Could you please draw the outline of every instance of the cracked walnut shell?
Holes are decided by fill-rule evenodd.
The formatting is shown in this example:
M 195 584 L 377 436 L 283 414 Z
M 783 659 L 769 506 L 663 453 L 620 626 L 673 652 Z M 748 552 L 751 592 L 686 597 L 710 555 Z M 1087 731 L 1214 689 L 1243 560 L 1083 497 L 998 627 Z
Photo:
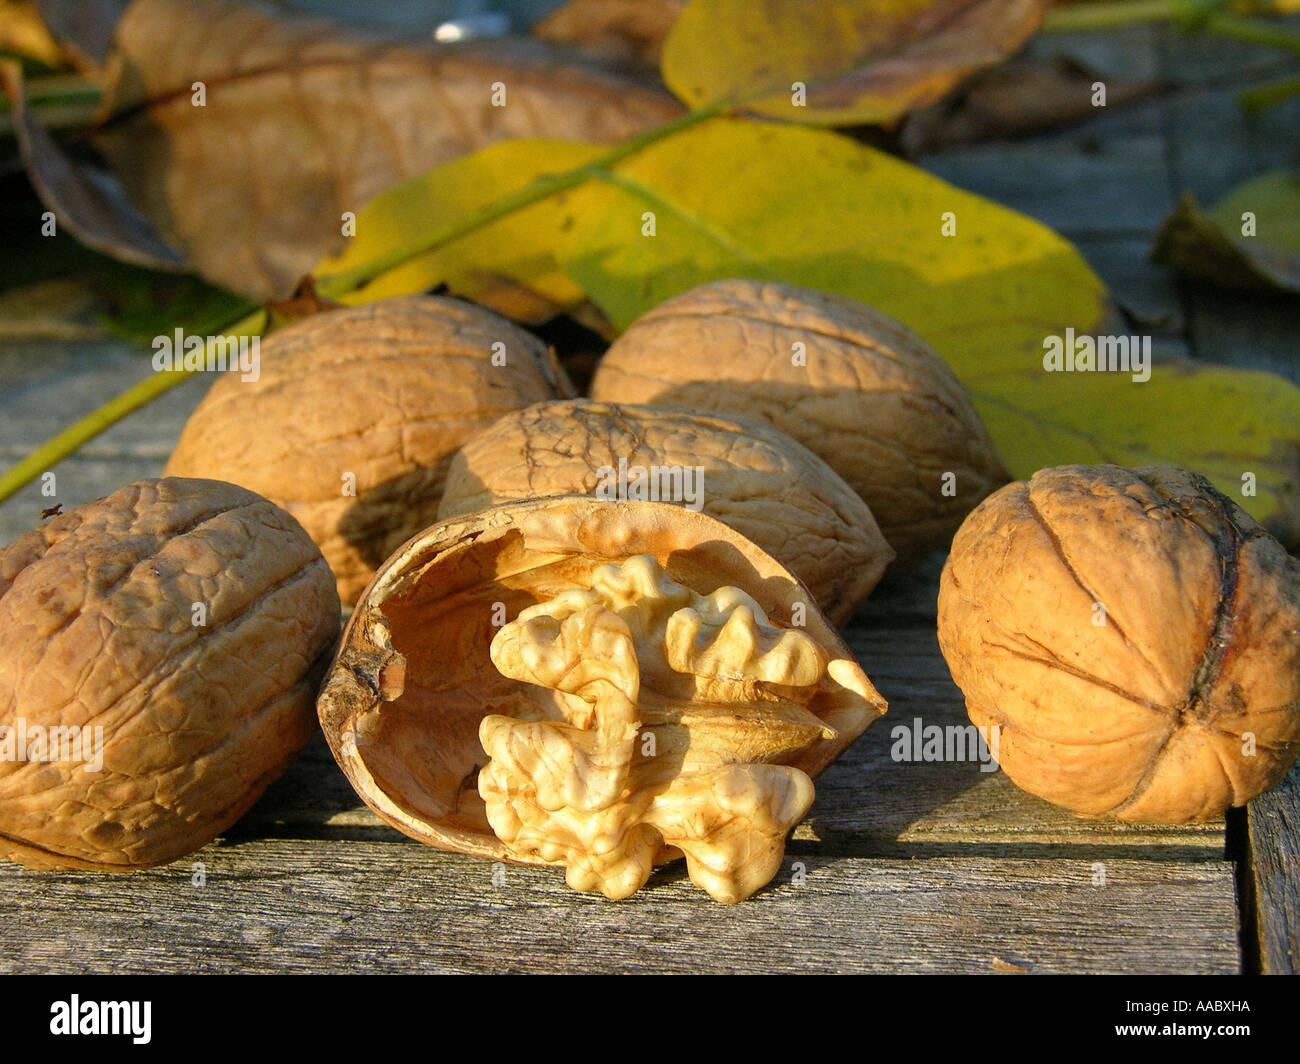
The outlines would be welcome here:
M 339 631 L 340 613 L 333 577 L 315 545 L 290 515 L 250 492 L 226 483 L 175 478 L 142 481 L 64 514 L 0 551 L 0 855 L 34 867 L 124 871 L 166 863 L 200 848 L 240 818 L 315 732 L 313 708 L 317 686 Z
M 975 725 L 998 727 L 1000 765 L 1021 788 L 1080 814 L 1169 824 L 1212 818 L 1278 784 L 1300 752 L 1300 563 L 1238 507 L 1195 473 L 1164 467 L 1068 466 L 1040 471 L 1030 481 L 1005 486 L 973 512 L 957 534 L 942 579 L 939 603 L 939 642 Z
M 901 563 L 909 563 L 931 551 L 945 549 L 962 519 L 980 500 L 1009 477 L 973 404 L 947 365 L 925 341 L 897 321 L 852 299 L 789 285 L 727 279 L 703 285 L 663 303 L 638 319 L 604 354 L 590 392 L 598 400 L 687 408 L 761 419 L 817 454 L 867 503 Z
M 550 353 L 540 341 L 493 312 L 457 299 L 411 295 L 315 314 L 275 332 L 261 345 L 259 378 L 245 381 L 235 372 L 220 376 L 186 424 L 165 471 L 170 475 L 219 478 L 254 490 L 294 514 L 317 543 L 335 573 L 341 600 L 351 605 L 379 563 L 410 536 L 434 521 L 447 467 L 454 453 L 473 433 L 509 411 L 569 392 Z
M 322 726 L 339 763 L 357 791 L 382 818 L 417 839 L 438 847 L 524 864 L 565 865 L 570 886 L 620 899 L 639 889 L 657 863 L 685 855 L 691 878 L 721 902 L 737 902 L 770 880 L 783 858 L 785 835 L 812 803 L 812 780 L 885 710 L 884 702 L 793 575 L 743 537 L 710 517 L 660 502 L 602 502 L 589 497 L 561 496 L 503 505 L 442 522 L 412 539 L 379 570 L 350 621 L 318 705 Z
M 537 404 L 503 417 L 471 438 L 452 461 L 438 517 L 444 518 L 512 500 L 560 494 L 594 494 L 611 498 L 638 498 L 674 502 L 718 518 L 767 551 L 803 581 L 832 622 L 841 625 L 874 588 L 893 555 L 867 505 L 825 462 L 789 437 L 753 419 L 639 405 L 622 405 L 578 399 Z

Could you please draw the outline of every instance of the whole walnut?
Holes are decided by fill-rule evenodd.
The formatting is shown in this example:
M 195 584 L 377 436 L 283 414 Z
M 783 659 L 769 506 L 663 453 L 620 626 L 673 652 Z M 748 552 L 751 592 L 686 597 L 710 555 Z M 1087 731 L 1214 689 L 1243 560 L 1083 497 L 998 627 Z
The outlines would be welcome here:
M 648 406 L 570 400 L 541 403 L 505 416 L 472 437 L 452 461 L 439 511 L 440 520 L 505 501 L 560 494 L 594 494 L 606 498 L 673 502 L 717 517 L 772 555 L 801 579 L 833 623 L 843 623 L 875 586 L 893 555 L 868 507 L 824 461 L 782 433 L 752 419 Z
M 260 348 L 260 375 L 253 381 L 233 372 L 220 376 L 186 425 L 165 471 L 170 475 L 220 478 L 256 491 L 294 514 L 318 545 L 337 576 L 340 599 L 353 603 L 375 568 L 401 543 L 434 520 L 448 464 L 456 450 L 477 430 L 510 410 L 568 393 L 552 356 L 539 340 L 488 310 L 449 297 L 409 296 L 315 314 L 272 334 Z
M 203 846 L 241 817 L 314 733 L 315 692 L 340 628 L 340 609 L 333 577 L 315 545 L 291 515 L 243 488 L 212 481 L 173 478 L 142 481 L 64 514 L 0 551 L 0 854 L 37 868 L 81 868 L 122 871 L 170 862 Z
M 847 298 L 783 284 L 730 279 L 703 285 L 668 301 L 642 316 L 611 346 L 598 367 L 591 390 L 593 399 L 698 409 L 762 419 L 822 457 L 868 504 L 888 542 L 904 564 L 946 546 L 969 510 L 1009 476 L 967 394 L 942 359 L 918 335 L 880 312 Z
M 340 765 L 360 795 L 385 821 L 428 844 L 497 860 L 565 867 L 570 886 L 620 899 L 641 888 L 655 864 L 685 856 L 690 878 L 720 902 L 737 902 L 767 883 L 780 867 L 787 833 L 812 804 L 814 778 L 885 711 L 885 702 L 791 573 L 734 530 L 706 515 L 665 503 L 556 496 L 512 502 L 449 519 L 420 532 L 382 565 L 350 620 L 318 704 L 323 730 Z
M 1168 467 L 1064 466 L 1000 489 L 972 513 L 957 534 L 942 579 L 939 601 L 939 643 L 976 726 L 996 728 L 1000 767 L 1023 789 L 1080 814 L 1169 823 L 1212 818 L 1279 783 L 1300 752 L 1300 563 L 1238 507 L 1197 474 Z

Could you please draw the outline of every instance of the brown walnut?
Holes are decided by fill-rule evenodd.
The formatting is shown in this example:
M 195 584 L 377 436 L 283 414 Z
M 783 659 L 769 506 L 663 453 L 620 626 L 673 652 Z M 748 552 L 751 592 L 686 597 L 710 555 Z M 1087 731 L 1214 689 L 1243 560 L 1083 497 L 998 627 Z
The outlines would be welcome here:
M 611 346 L 598 367 L 591 390 L 593 399 L 697 409 L 762 419 L 822 457 L 869 505 L 886 539 L 903 563 L 945 547 L 966 513 L 1009 476 L 968 396 L 947 365 L 921 338 L 893 319 L 851 299 L 788 285 L 728 279 L 704 285 L 668 301 L 642 316 Z
M 62 515 L 0 551 L 0 854 L 37 868 L 82 868 L 123 871 L 170 862 L 201 847 L 241 817 L 315 732 L 313 708 L 317 685 L 339 632 L 340 612 L 333 577 L 315 545 L 292 516 L 250 492 L 226 483 L 172 478 L 143 481 Z
M 767 882 L 780 866 L 786 832 L 808 810 L 813 779 L 883 712 L 886 705 L 796 578 L 743 536 L 710 517 L 668 504 L 561 496 L 511 503 L 449 519 L 416 536 L 382 566 L 351 619 L 318 704 L 323 729 L 341 767 L 364 800 L 388 823 L 431 845 L 499 860 L 566 867 L 570 886 L 620 899 L 640 888 L 654 864 L 685 855 L 691 878 L 721 902 L 739 901 Z
M 1196 473 L 1165 467 L 1068 466 L 1041 471 L 992 495 L 962 524 L 943 574 L 939 602 L 940 645 L 976 726 L 997 726 L 1000 765 L 1021 788 L 1080 814 L 1153 822 L 1179 822 L 1212 818 L 1279 783 L 1300 752 L 1300 564 L 1243 511 Z
M 438 514 L 442 519 L 506 501 L 560 494 L 597 494 L 603 497 L 674 502 L 719 518 L 773 556 L 799 577 L 834 624 L 843 623 L 875 586 L 893 555 L 866 504 L 825 462 L 789 437 L 753 419 L 655 407 L 572 400 L 541 403 L 505 416 L 470 439 L 452 461 Z
M 261 347 L 260 376 L 253 382 L 233 372 L 220 377 L 187 423 L 165 471 L 170 475 L 212 477 L 240 484 L 278 503 L 301 521 L 335 572 L 342 601 L 353 603 L 378 564 L 411 535 L 434 521 L 448 463 L 467 438 L 505 412 L 568 392 L 552 356 L 539 340 L 488 310 L 451 298 L 412 295 L 314 315 L 272 334 Z

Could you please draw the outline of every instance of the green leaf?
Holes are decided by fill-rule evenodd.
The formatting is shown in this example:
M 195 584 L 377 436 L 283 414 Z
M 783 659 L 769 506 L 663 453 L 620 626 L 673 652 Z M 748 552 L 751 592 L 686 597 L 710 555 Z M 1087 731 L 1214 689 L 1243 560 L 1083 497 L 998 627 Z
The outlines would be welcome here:
M 768 0 L 760 5 L 747 0 L 692 0 L 673 26 L 664 45 L 661 67 L 665 82 L 679 98 L 695 108 L 730 101 L 762 114 L 796 122 L 832 125 L 888 123 L 908 111 L 936 101 L 967 76 L 1014 53 L 1038 30 L 1046 4 L 1041 0 L 838 0 L 834 3 L 809 3 L 804 0 Z M 802 99 L 796 89 L 798 83 L 806 88 Z
M 1252 291 L 1300 293 L 1300 176 L 1284 171 L 1272 171 L 1237 187 L 1210 211 L 1203 210 L 1189 194 L 1184 194 L 1178 207 L 1162 226 L 1156 238 L 1152 254 L 1156 260 L 1196 280 L 1224 287 Z

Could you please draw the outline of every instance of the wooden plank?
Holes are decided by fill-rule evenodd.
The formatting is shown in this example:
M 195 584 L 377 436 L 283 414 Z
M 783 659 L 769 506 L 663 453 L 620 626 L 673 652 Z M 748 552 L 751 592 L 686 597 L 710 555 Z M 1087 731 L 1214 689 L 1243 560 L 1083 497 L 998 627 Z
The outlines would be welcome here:
M 0 508 L 0 547 L 6 546 L 41 524 L 41 511 L 58 504 L 63 504 L 64 512 L 108 494 L 136 480 L 161 475 L 166 458 L 99 458 L 76 455 L 54 466 L 56 494 L 52 497 L 42 494 L 40 479 L 23 488 Z M 16 459 L 0 455 L 0 464 L 8 464 Z
M 1157 80 L 1159 73 L 1161 39 L 1159 27 L 1153 24 L 1137 24 L 1101 33 L 1092 31 L 1047 33 L 1035 37 L 1027 48 L 1035 55 L 1065 55 L 1082 64 L 1103 80 L 1118 79 L 1147 82 Z
M 1124 136 L 1116 135 L 1110 115 L 1103 115 L 1092 122 L 1024 142 L 981 144 L 948 149 L 919 159 L 924 168 L 967 191 L 978 194 L 1031 216 L 1072 238 L 1085 234 L 1149 235 L 1174 206 L 1165 157 L 1165 140 L 1159 129 L 1138 130 Z M 1125 110 L 1128 122 L 1140 115 L 1155 114 L 1150 104 L 1139 104 Z
M 1271 169 L 1294 166 L 1292 130 L 1300 126 L 1300 98 L 1267 110 L 1258 120 L 1245 121 L 1236 97 L 1237 88 L 1251 83 L 1250 77 L 1234 76 L 1232 88 L 1217 88 L 1184 94 L 1170 104 L 1169 154 L 1178 188 L 1189 190 L 1203 206 L 1211 206 L 1241 183 Z M 1188 315 L 1188 329 L 1199 357 L 1223 364 L 1268 370 L 1300 383 L 1300 361 L 1296 357 L 1296 313 L 1293 301 L 1240 294 L 1203 285 L 1182 284 Z M 1300 75 L 1300 59 L 1286 65 L 1290 76 Z
M 1273 299 L 1219 291 L 1201 286 L 1188 286 L 1188 313 L 1198 355 L 1208 361 L 1244 368 L 1267 370 L 1300 385 L 1300 358 L 1297 351 L 1297 335 L 1300 318 L 1294 299 Z
M 408 842 L 268 840 L 208 847 L 196 857 L 205 865 L 206 885 L 194 886 L 190 862 L 125 878 L 102 874 L 36 874 L 10 866 L 0 868 L 0 972 L 174 972 L 984 972 L 1022 968 L 1031 972 L 1230 973 L 1240 968 L 1231 867 L 1226 862 L 1170 864 L 1107 860 L 1103 884 L 1091 862 L 1074 860 L 873 860 L 792 856 L 773 885 L 738 907 L 719 906 L 686 880 L 679 865 L 661 870 L 635 898 L 616 904 L 568 890 L 558 870 L 509 867 L 495 887 L 490 863 Z M 792 883 L 795 859 L 806 866 L 803 886 Z
M 1257 798 L 1247 806 L 1251 889 L 1254 903 L 1254 924 L 1258 939 L 1261 971 L 1271 974 L 1295 974 L 1300 971 L 1300 768 L 1298 764 L 1279 787 Z
M 26 456 L 38 445 L 153 372 L 148 357 L 129 345 L 114 341 L 38 342 L 8 344 L 0 361 L 0 466 L 6 467 Z M 147 409 L 118 423 L 53 468 L 55 495 L 44 495 L 39 478 L 0 506 L 0 546 L 9 544 L 39 524 L 41 511 L 60 502 L 66 510 L 101 497 L 139 478 L 160 476 L 186 419 L 206 393 L 212 378 L 205 374 L 182 383 L 149 405 Z
M 1287 76 L 1287 70 L 1295 63 L 1285 50 L 1239 41 L 1216 33 L 1185 33 L 1172 26 L 1160 31 L 1157 41 L 1160 77 L 1171 84 L 1180 87 L 1209 86 L 1221 85 L 1226 82 L 1247 85 Z M 1269 21 L 1275 25 L 1293 30 L 1300 29 L 1300 17 L 1292 16 Z
M 1268 170 L 1294 168 L 1294 130 L 1300 123 L 1300 99 L 1292 99 L 1268 109 L 1256 119 L 1246 119 L 1237 98 L 1240 91 L 1256 82 L 1242 76 L 1226 86 L 1182 92 L 1168 100 L 1169 117 L 1167 138 L 1169 162 L 1177 192 L 1190 191 L 1204 207 L 1212 206 L 1237 185 Z M 1300 59 L 1281 67 L 1277 73 L 1292 77 L 1300 75 Z
M 1185 313 L 1177 281 L 1170 271 L 1151 262 L 1148 257 L 1151 241 L 1150 234 L 1083 234 L 1075 238 L 1077 248 L 1105 284 L 1120 307 L 1134 317 L 1137 330 L 1157 338 L 1160 354 L 1187 357 L 1190 353 L 1182 339 L 1186 329 Z M 1169 346 L 1171 337 L 1181 342 L 1178 346 Z
M 5 345 L 0 365 L 0 458 L 20 457 L 73 420 L 89 414 L 113 396 L 154 374 L 148 348 L 117 341 L 27 341 Z M 198 374 L 168 391 L 139 413 L 121 421 L 83 447 L 80 454 L 113 458 L 126 456 L 167 460 L 184 423 L 214 381 L 213 374 Z

